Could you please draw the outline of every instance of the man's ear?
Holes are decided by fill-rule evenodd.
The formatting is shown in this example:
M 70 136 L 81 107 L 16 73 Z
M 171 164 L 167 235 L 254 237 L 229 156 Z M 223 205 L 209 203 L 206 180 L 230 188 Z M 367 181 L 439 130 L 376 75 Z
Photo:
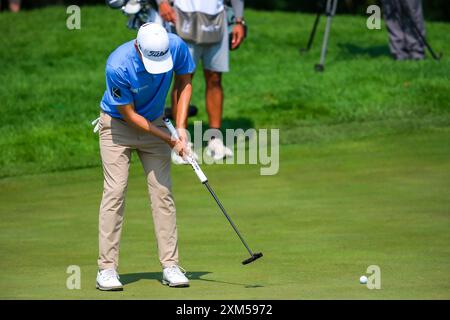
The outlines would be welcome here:
M 135 40 L 134 45 L 135 48 L 140 58 L 142 59 L 142 55 L 138 47 L 137 40 Z

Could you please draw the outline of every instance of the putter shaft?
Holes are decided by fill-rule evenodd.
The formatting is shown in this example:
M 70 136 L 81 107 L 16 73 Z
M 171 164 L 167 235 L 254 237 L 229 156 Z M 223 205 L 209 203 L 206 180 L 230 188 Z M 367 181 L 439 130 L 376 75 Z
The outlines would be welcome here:
M 212 189 L 209 185 L 207 181 L 203 183 L 214 199 L 234 230 L 244 245 L 251 256 L 255 256 L 254 255 L 252 251 L 247 244 L 235 225 L 227 213 L 225 209 L 222 205 L 220 201 Z

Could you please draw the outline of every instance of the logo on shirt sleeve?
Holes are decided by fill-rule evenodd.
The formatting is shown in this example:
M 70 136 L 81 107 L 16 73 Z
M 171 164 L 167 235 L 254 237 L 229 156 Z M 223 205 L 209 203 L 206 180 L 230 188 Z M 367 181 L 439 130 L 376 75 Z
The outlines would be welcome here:
M 113 87 L 112 88 L 112 94 L 114 98 L 121 98 L 121 92 L 119 88 Z

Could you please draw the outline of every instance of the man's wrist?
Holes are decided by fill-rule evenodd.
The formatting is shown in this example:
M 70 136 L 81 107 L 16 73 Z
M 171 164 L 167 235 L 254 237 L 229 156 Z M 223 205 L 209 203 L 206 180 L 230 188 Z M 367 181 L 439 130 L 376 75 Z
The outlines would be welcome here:
M 164 137 L 165 142 L 170 146 L 173 147 L 176 143 L 177 140 L 173 137 L 172 138 L 171 134 L 166 134 L 168 135 Z
M 236 24 L 245 25 L 246 23 L 244 18 L 242 17 L 240 18 L 236 18 L 236 22 L 235 22 Z

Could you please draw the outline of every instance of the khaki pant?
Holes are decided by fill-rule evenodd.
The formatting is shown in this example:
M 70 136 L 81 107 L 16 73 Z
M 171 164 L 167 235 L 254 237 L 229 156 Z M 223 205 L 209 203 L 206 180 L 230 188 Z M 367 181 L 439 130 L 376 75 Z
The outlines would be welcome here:
M 113 268 L 118 268 L 121 231 L 123 222 L 128 175 L 132 151 L 136 150 L 146 174 L 160 261 L 163 268 L 178 264 L 177 232 L 176 223 L 176 213 L 175 206 L 171 191 L 170 166 L 171 162 L 170 155 L 170 147 L 162 140 L 152 135 L 133 128 L 124 121 L 119 119 L 113 118 L 102 112 L 100 118 L 100 149 L 103 167 L 104 179 L 104 187 L 99 216 L 99 250 L 98 265 L 100 269 Z M 162 119 L 154 120 L 153 124 L 165 129 Z

